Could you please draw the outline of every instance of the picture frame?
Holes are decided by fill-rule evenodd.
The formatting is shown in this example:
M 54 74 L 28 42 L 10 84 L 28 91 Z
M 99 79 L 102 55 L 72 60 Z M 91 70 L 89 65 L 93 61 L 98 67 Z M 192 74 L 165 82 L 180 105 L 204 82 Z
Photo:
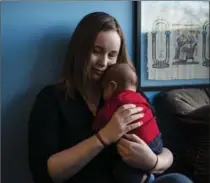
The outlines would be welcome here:
M 210 53 L 206 51 L 209 50 L 209 44 L 202 50 L 197 45 L 198 50 L 200 51 L 195 60 L 184 63 L 183 59 L 179 59 L 175 60 L 175 58 L 181 57 L 180 54 L 174 54 L 181 51 L 175 46 L 179 44 L 175 41 L 179 39 L 174 38 L 176 45 L 174 43 L 172 46 L 172 38 L 168 44 L 167 41 L 167 37 L 174 29 L 168 29 L 163 33 L 166 37 L 164 41 L 165 45 L 171 44 L 171 48 L 165 47 L 164 51 L 169 50 L 172 56 L 168 61 L 164 62 L 159 62 L 154 59 L 154 47 L 152 44 L 158 31 L 151 31 L 152 27 L 151 22 L 158 21 L 153 18 L 155 17 L 159 17 L 157 19 L 161 20 L 164 25 L 163 19 L 159 13 L 158 9 L 162 8 L 162 11 L 167 11 L 163 9 L 163 5 L 168 6 L 173 9 L 174 7 L 178 6 L 180 10 L 182 7 L 188 14 L 193 12 L 194 9 L 190 9 L 189 6 L 184 5 L 182 1 L 133 1 L 133 21 L 134 29 L 133 27 L 134 51 L 134 62 L 139 78 L 139 84 L 143 91 L 157 91 L 174 89 L 179 88 L 201 88 L 209 86 L 210 82 L 209 75 L 210 64 L 209 55 Z M 204 17 L 202 20 L 203 14 L 199 20 L 204 22 L 202 28 L 205 28 L 205 30 L 199 30 L 199 38 L 200 42 L 195 43 L 201 46 L 201 42 L 206 44 L 210 41 L 204 36 L 209 36 L 209 19 L 205 20 Z M 206 11 L 202 11 L 207 13 L 208 18 L 209 16 L 209 2 L 199 1 L 194 1 L 190 3 L 196 3 L 197 8 L 199 4 L 202 9 L 204 5 L 198 3 L 206 3 L 208 8 Z M 195 30 L 190 29 L 190 34 L 193 38 L 197 36 Z M 188 48 L 188 44 L 186 44 L 187 46 L 181 50 L 185 55 L 185 59 L 187 51 Z M 182 76 L 175 73 L 177 69 L 184 71 Z M 173 25 L 189 25 L 182 23 L 184 24 L 173 23 Z M 188 42 L 192 48 L 192 43 L 189 38 Z M 182 26 L 181 29 L 175 28 L 175 30 L 185 30 Z M 163 78 L 165 79 L 154 79 L 156 77 Z M 165 71 L 170 67 L 171 65 L 171 70 Z M 194 67 L 194 73 L 190 69 Z M 152 18 L 154 20 L 149 20 L 148 17 Z M 155 76 L 154 71 L 158 70 Z M 173 37 L 177 36 L 177 31 L 175 36 L 173 33 Z M 196 53 L 192 52 L 191 56 Z M 165 75 L 160 72 L 164 71 Z M 194 4 L 190 7 L 195 7 Z M 174 13 L 177 12 L 174 8 Z M 175 74 L 172 75 L 172 70 Z M 180 78 L 175 78 L 174 75 L 178 77 Z M 186 74 L 188 70 L 189 74 Z M 169 18 L 169 23 L 171 23 Z M 199 23 L 199 28 L 201 28 Z M 162 43 L 158 45 L 163 45 Z M 156 47 L 155 51 L 158 49 Z M 148 9 L 151 8 L 151 11 Z M 150 37 L 147 35 L 150 34 Z M 190 54 L 187 55 L 190 57 Z M 197 17 L 193 17 L 194 19 Z M 149 65 L 151 66 L 149 69 Z M 168 79 L 164 78 L 168 77 Z M 154 28 L 154 22 L 153 25 Z

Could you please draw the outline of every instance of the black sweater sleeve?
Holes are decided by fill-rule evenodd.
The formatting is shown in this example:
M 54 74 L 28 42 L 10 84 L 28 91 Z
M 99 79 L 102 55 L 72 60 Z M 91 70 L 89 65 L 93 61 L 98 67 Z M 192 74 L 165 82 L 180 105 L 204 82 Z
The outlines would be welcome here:
M 59 139 L 59 122 L 58 107 L 56 103 L 56 99 L 54 93 L 54 88 L 51 86 L 47 86 L 37 95 L 36 100 L 33 106 L 30 117 L 29 122 L 29 165 L 32 175 L 34 183 L 53 183 L 48 173 L 47 165 L 47 161 L 50 156 L 55 153 L 59 151 L 58 145 Z

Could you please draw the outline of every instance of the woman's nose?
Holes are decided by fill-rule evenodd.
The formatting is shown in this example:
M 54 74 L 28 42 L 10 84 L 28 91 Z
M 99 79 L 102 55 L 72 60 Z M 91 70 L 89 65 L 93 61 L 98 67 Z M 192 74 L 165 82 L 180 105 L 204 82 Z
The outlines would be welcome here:
M 106 67 L 108 62 L 108 60 L 107 55 L 102 55 L 104 56 L 101 56 L 99 63 L 100 66 L 102 67 Z

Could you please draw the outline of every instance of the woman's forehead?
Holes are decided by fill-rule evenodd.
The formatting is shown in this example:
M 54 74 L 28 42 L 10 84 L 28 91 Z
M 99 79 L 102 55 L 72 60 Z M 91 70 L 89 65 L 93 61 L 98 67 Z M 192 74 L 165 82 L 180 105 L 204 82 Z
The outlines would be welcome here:
M 102 31 L 100 32 L 99 32 L 96 38 L 95 44 L 95 48 L 96 47 L 106 50 L 107 52 L 108 50 L 113 51 L 119 51 L 121 43 L 121 39 L 119 35 L 116 31 Z

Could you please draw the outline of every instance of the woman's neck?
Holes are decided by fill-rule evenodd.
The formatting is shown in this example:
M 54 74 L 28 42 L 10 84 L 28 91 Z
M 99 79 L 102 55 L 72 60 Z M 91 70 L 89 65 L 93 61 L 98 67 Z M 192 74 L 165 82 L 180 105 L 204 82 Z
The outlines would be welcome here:
M 96 115 L 96 113 L 99 103 L 101 95 L 101 89 L 99 85 L 100 84 L 94 83 L 88 88 L 89 93 L 88 91 L 88 96 L 84 97 L 86 96 L 83 96 L 85 100 L 88 105 L 89 108 L 93 114 L 94 115 Z
M 96 105 L 98 105 L 98 103 L 100 99 L 101 95 L 101 91 L 96 88 L 96 89 L 89 92 L 89 94 L 88 99 L 87 97 L 88 102 L 92 103 Z

